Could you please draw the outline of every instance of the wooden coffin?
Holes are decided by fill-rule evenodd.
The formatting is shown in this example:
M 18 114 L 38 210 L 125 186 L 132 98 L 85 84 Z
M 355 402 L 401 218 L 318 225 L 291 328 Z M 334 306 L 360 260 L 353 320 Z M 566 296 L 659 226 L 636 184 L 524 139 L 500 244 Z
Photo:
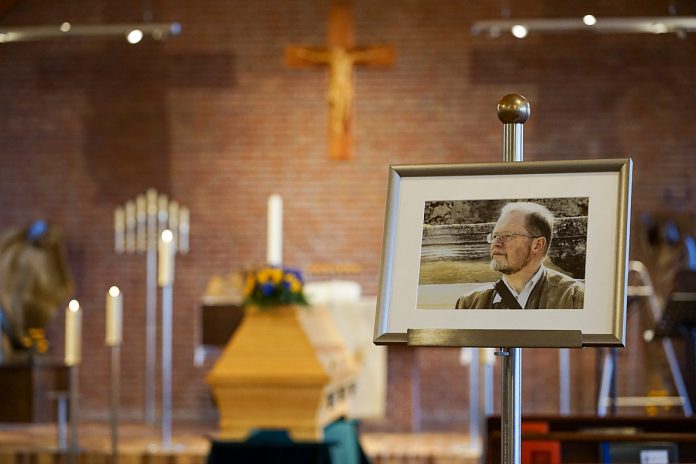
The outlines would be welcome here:
M 355 361 L 344 345 L 327 310 L 320 306 L 310 307 L 285 306 L 267 309 L 247 308 L 243 321 L 228 343 L 207 377 L 218 407 L 220 418 L 220 439 L 245 439 L 253 429 L 286 429 L 295 440 L 321 440 L 326 425 L 347 413 L 358 370 Z

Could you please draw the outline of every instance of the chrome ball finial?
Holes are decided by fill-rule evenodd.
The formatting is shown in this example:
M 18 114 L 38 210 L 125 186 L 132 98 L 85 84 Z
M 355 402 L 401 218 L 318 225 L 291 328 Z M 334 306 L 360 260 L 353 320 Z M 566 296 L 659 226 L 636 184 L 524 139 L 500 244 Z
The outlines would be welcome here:
M 516 94 L 508 94 L 499 101 L 497 108 L 497 113 L 500 121 L 504 124 L 523 124 L 527 121 L 531 114 L 529 102 L 523 96 Z

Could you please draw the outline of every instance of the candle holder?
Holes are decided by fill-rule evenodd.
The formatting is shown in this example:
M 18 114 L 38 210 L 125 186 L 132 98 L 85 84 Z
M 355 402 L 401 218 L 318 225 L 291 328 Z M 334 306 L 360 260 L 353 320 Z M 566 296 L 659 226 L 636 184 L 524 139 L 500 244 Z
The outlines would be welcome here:
M 190 217 L 188 208 L 180 206 L 177 201 L 169 199 L 167 195 L 158 193 L 155 189 L 151 188 L 144 194 L 137 195 L 135 199 L 127 201 L 124 205 L 116 208 L 114 214 L 115 250 L 117 254 L 129 253 L 146 254 L 146 347 L 144 373 L 144 421 L 150 423 L 155 423 L 156 340 L 157 328 L 156 312 L 157 302 L 157 256 L 158 238 L 161 232 L 168 228 L 173 232 L 176 251 L 182 254 L 188 253 L 189 244 Z
M 69 369 L 70 382 L 69 387 L 69 407 L 70 435 L 69 458 L 70 464 L 76 464 L 78 460 L 79 449 L 78 438 L 78 425 L 79 365 L 81 362 L 81 352 L 82 312 L 78 300 L 71 300 L 68 305 L 65 312 L 65 364 Z
M 122 339 L 122 320 L 123 298 L 121 291 L 117 286 L 111 286 L 106 295 L 106 334 L 105 341 L 110 350 L 111 358 L 110 401 L 109 400 L 110 410 L 109 414 L 111 434 L 111 464 L 117 464 L 118 460 L 118 413 L 120 393 L 120 346 Z

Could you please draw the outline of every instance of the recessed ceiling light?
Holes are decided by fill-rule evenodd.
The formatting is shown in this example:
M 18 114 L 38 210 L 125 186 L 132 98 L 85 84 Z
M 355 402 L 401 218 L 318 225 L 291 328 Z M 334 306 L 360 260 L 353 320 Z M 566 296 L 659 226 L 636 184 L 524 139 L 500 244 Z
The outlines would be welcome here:
M 527 36 L 528 32 L 528 30 L 524 25 L 516 24 L 518 25 L 514 25 L 511 29 L 511 33 L 516 37 L 521 39 Z
M 590 14 L 583 16 L 583 23 L 588 26 L 592 26 L 596 24 L 597 22 L 597 20 L 595 16 Z
M 141 41 L 143 37 L 143 32 L 138 29 L 134 29 L 128 33 L 127 36 L 127 41 L 132 44 L 135 44 Z

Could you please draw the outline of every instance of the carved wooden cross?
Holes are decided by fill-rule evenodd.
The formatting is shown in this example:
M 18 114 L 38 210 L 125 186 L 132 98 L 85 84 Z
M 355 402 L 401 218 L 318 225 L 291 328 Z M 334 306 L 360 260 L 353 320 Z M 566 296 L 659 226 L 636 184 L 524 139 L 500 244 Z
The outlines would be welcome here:
M 394 49 L 390 46 L 367 46 L 359 47 L 353 46 L 352 27 L 352 18 L 350 5 L 345 2 L 337 2 L 332 5 L 330 13 L 327 47 L 295 46 L 287 46 L 285 53 L 286 63 L 292 67 L 308 67 L 329 66 L 329 88 L 327 97 L 329 104 L 329 124 L 330 158 L 340 160 L 350 159 L 352 143 L 350 129 L 352 115 L 353 85 L 352 81 L 353 65 L 391 65 L 394 61 Z

